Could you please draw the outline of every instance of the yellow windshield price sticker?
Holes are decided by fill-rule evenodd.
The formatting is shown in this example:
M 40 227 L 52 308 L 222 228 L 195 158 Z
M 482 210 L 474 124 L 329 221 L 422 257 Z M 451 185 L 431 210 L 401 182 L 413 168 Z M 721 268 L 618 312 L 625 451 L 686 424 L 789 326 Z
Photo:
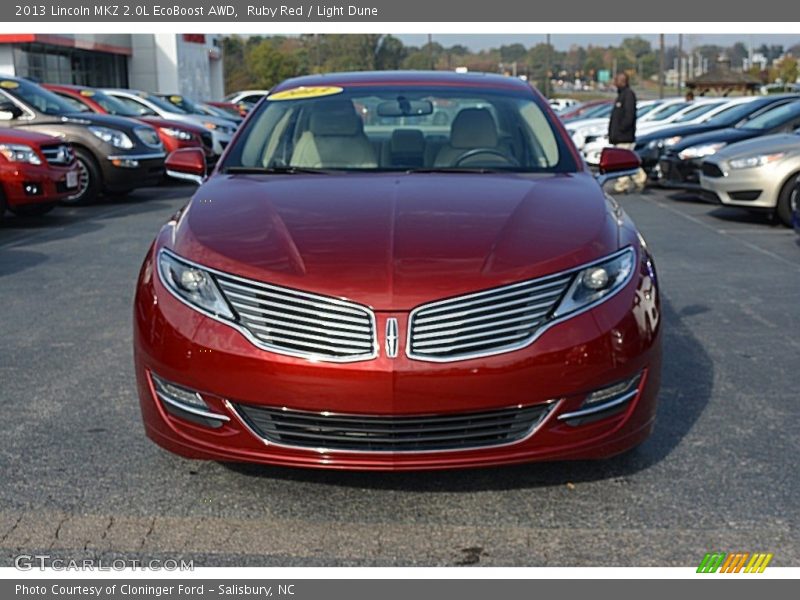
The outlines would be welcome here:
M 302 86 L 295 88 L 282 91 L 269 95 L 266 100 L 272 101 L 295 100 L 306 99 L 334 95 L 343 92 L 343 88 L 335 86 Z
M 18 82 L 10 80 L 4 80 L 0 81 L 0 87 L 1 87 L 5 89 L 14 89 L 18 88 L 20 84 Z
M 181 103 L 183 99 L 182 98 L 182 97 L 177 95 L 173 95 L 168 99 L 173 103 Z
M 84 96 L 85 97 L 91 97 L 95 95 L 95 92 L 92 90 L 90 90 L 85 89 L 80 91 L 80 95 Z

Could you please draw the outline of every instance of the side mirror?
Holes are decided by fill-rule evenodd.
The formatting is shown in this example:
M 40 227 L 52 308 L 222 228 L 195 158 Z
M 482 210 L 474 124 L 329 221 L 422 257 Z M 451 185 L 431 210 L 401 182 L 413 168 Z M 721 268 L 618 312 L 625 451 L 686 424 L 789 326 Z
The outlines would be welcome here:
M 18 118 L 23 115 L 23 111 L 15 104 L 9 101 L 0 102 L 0 120 L 14 120 Z
M 599 173 L 597 180 L 601 186 L 614 179 L 631 176 L 635 175 L 641 166 L 641 161 L 639 157 L 635 152 L 626 149 L 611 147 L 607 147 L 602 150 L 599 163 Z
M 166 174 L 171 177 L 178 179 L 192 182 L 198 185 L 202 184 L 206 176 L 206 167 L 205 156 L 202 150 L 198 148 L 187 148 L 176 150 L 169 154 L 165 162 Z

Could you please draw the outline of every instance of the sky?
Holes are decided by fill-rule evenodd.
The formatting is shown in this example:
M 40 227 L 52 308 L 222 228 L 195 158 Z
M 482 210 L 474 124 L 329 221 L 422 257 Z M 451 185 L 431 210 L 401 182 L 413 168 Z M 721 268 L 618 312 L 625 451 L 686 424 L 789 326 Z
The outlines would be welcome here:
M 461 44 L 475 51 L 515 43 L 521 43 L 527 47 L 545 42 L 545 34 L 518 35 L 514 34 L 443 34 L 433 36 L 434 41 L 446 46 Z M 800 35 L 780 34 L 769 35 L 763 34 L 694 34 L 683 36 L 683 47 L 687 51 L 693 47 L 705 44 L 716 44 L 727 47 L 738 41 L 758 47 L 762 44 L 777 44 L 789 47 L 800 42 Z M 584 46 L 593 45 L 607 46 L 619 44 L 625 37 L 633 37 L 637 34 L 553 34 L 550 41 L 557 50 L 568 50 L 571 45 L 576 44 Z M 425 34 L 394 34 L 407 45 L 421 46 L 428 42 Z M 667 46 L 678 44 L 678 34 L 667 34 L 664 41 Z M 659 42 L 657 34 L 642 34 L 641 36 L 649 41 L 656 48 Z

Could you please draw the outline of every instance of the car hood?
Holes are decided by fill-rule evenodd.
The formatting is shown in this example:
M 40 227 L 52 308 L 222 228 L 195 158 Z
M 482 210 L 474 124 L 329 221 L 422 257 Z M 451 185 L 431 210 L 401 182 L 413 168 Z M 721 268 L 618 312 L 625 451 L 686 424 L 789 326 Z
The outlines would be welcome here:
M 680 140 L 680 142 L 670 147 L 669 150 L 674 153 L 678 153 L 683 150 L 690 147 L 721 142 L 730 144 L 762 135 L 763 133 L 759 131 L 735 128 L 725 128 L 687 136 Z
M 206 266 L 253 279 L 361 302 L 378 310 L 407 310 L 421 303 L 558 272 L 593 260 L 617 250 L 619 233 L 616 220 L 610 214 L 599 186 L 589 173 L 551 175 L 461 174 L 218 175 L 201 187 L 178 221 L 171 246 L 178 254 Z
M 124 117 L 86 112 L 79 112 L 60 115 L 43 115 L 35 120 L 34 125 L 49 124 L 58 124 L 93 125 L 109 127 L 126 131 L 129 131 L 138 126 L 142 126 L 142 123 L 135 119 Z
M 784 152 L 796 152 L 800 151 L 800 135 L 796 134 L 775 134 L 771 135 L 763 136 L 740 142 L 722 149 L 715 155 L 714 159 L 727 160 L 743 157 L 752 156 L 759 154 L 768 154 Z
M 56 137 L 31 131 L 27 131 L 20 129 L 0 128 L 0 144 L 6 143 L 11 144 L 24 144 L 36 146 L 61 143 L 61 139 Z
M 680 125 L 672 125 L 656 130 L 643 130 L 640 136 L 637 132 L 636 145 L 646 144 L 654 140 L 661 140 L 676 136 L 680 136 L 684 137 L 717 130 L 725 127 L 723 127 L 706 124 L 695 124 L 693 125 L 684 124 Z

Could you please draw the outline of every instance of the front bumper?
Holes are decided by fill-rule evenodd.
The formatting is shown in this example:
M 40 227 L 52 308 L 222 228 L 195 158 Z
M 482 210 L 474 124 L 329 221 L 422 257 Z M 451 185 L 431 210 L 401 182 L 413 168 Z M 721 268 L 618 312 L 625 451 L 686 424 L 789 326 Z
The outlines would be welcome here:
M 700 179 L 702 187 L 709 192 L 714 194 L 723 205 L 751 208 L 773 209 L 777 205 L 777 201 L 785 176 L 767 167 L 724 171 L 723 176 L 713 177 L 701 173 Z
M 158 185 L 165 175 L 164 161 L 167 155 L 163 152 L 116 154 L 106 156 L 101 164 L 104 186 L 107 191 L 126 190 Z
M 659 184 L 668 188 L 694 190 L 701 190 L 700 178 L 702 159 L 683 160 L 674 155 L 664 155 L 659 160 L 656 170 Z
M 77 188 L 77 183 L 72 188 L 67 188 L 67 178 L 69 173 L 74 173 L 73 177 L 77 182 L 78 172 L 77 162 L 67 166 L 58 166 L 45 164 L 39 165 L 12 163 L 6 163 L 0 166 L 0 182 L 7 204 L 11 207 L 54 203 L 74 193 Z
M 163 447 L 186 457 L 320 468 L 372 470 L 434 469 L 483 466 L 545 460 L 604 458 L 624 451 L 645 440 L 652 428 L 660 379 L 660 309 L 658 292 L 650 270 L 642 263 L 639 274 L 625 289 L 601 305 L 551 328 L 528 348 L 490 357 L 446 363 L 435 363 L 408 359 L 402 346 L 396 359 L 382 354 L 373 360 L 342 364 L 319 362 L 261 351 L 232 328 L 192 310 L 168 293 L 155 274 L 152 249 L 141 270 L 134 310 L 135 365 L 142 414 L 148 436 Z M 380 417 L 449 416 L 514 407 L 548 406 L 548 413 L 530 434 L 512 443 L 487 447 L 408 452 L 334 450 L 275 444 L 258 436 L 233 406 L 241 404 L 286 410 Z M 199 392 L 209 409 L 227 419 L 215 428 L 177 416 L 156 396 L 152 375 Z M 639 374 L 643 374 L 635 394 L 621 409 L 577 424 L 558 417 L 581 409 L 586 396 L 592 391 Z M 394 316 L 400 325 L 399 338 L 404 341 L 408 313 L 379 313 L 377 317 L 377 332 L 385 331 L 386 320 Z

